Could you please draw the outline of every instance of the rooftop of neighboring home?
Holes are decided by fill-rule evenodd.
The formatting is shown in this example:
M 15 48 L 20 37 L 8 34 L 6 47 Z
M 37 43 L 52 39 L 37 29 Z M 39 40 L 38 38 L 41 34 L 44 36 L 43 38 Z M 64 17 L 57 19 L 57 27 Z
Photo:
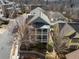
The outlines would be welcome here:
M 0 4 L 3 5 L 7 4 L 11 4 L 14 3 L 7 0 L 0 0 Z
M 59 32 L 60 36 L 61 37 L 65 37 L 63 36 L 67 37 L 74 38 L 79 38 L 78 35 L 79 37 L 79 23 L 77 22 L 73 22 L 71 23 L 59 23 L 60 33 Z
M 79 49 L 77 50 L 72 52 L 68 54 L 66 54 L 66 59 L 79 59 Z

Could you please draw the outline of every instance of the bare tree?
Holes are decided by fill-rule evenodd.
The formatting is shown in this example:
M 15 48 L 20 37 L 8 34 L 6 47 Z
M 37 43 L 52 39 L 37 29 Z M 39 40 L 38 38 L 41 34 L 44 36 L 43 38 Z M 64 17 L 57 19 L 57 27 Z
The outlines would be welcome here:
M 18 29 L 17 33 L 18 37 L 17 35 L 18 38 L 19 46 L 20 49 L 21 45 L 25 45 L 25 49 L 26 47 L 28 49 L 30 46 L 30 44 L 34 44 L 35 42 L 35 35 L 30 35 L 35 33 L 35 28 L 30 29 L 30 25 L 27 25 L 25 21 L 21 20 L 17 21 L 16 21 Z M 32 26 L 32 25 L 31 24 L 31 26 Z M 32 38 L 29 38 L 30 37 Z

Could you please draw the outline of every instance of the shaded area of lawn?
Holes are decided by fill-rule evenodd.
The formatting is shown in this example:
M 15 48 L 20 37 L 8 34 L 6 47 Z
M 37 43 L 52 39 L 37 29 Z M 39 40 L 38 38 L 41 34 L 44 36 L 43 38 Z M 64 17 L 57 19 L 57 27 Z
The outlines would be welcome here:
M 9 21 L 5 20 L 1 20 L 0 18 L 0 28 L 2 28 L 2 25 L 8 25 L 9 23 Z
M 23 44 L 22 46 L 21 44 L 20 50 L 23 51 L 36 51 L 44 54 L 46 52 L 47 48 L 47 44 L 46 43 L 42 43 L 38 42 L 40 43 L 33 44 L 35 45 L 31 44 L 30 45 L 28 48 L 27 46 Z

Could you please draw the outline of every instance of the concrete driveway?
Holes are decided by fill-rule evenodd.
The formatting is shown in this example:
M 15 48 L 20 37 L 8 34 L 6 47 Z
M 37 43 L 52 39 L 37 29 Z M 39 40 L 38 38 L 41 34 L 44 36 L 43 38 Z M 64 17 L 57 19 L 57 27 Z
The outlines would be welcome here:
M 0 29 L 0 59 L 9 59 L 10 55 L 10 53 L 12 42 L 12 34 L 6 29 Z

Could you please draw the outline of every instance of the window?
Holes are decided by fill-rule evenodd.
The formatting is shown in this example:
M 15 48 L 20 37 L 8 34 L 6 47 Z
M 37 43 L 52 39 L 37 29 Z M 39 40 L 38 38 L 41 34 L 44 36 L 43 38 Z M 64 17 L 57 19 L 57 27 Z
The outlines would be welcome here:
M 29 35 L 30 33 L 29 39 L 33 39 L 39 42 L 47 42 L 48 36 L 48 29 L 40 29 L 38 28 L 34 30 L 30 30 L 30 31 Z
M 41 29 L 37 29 L 37 34 L 41 34 Z
M 47 35 L 43 35 L 42 37 L 43 41 L 47 41 Z
M 47 35 L 43 35 L 43 38 L 41 39 L 47 39 Z
M 37 40 L 41 42 L 47 42 L 47 41 L 48 37 L 47 39 L 48 35 L 48 30 L 46 29 L 37 29 Z
M 43 29 L 43 34 L 47 34 L 47 29 Z
M 34 27 L 38 28 L 44 25 L 44 23 L 40 22 L 36 22 L 32 24 L 34 25 Z
M 40 41 L 41 41 L 42 37 L 41 39 L 41 35 L 37 35 L 37 40 Z

